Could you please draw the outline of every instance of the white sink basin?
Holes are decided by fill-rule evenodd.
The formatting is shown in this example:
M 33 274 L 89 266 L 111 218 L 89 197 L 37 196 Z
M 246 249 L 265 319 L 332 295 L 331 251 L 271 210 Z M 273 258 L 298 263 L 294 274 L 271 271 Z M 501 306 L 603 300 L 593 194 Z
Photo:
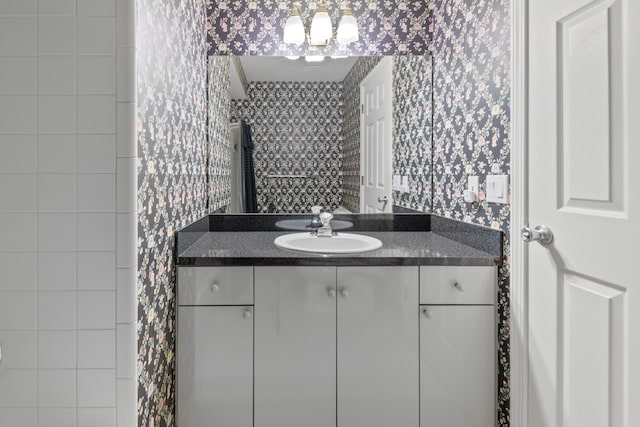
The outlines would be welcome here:
M 357 253 L 366 252 L 378 249 L 382 246 L 382 242 L 375 238 L 368 236 L 356 234 L 343 233 L 330 237 L 318 237 L 309 233 L 294 233 L 280 236 L 274 240 L 275 245 L 281 248 L 286 249 L 307 252 L 330 254 Z

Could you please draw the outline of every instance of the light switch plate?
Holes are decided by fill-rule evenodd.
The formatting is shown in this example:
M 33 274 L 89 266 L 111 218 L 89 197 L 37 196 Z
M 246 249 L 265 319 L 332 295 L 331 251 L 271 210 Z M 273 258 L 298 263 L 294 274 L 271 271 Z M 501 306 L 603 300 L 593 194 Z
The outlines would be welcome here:
M 393 175 L 392 182 L 392 190 L 395 191 L 401 191 L 401 176 L 399 175 Z
M 406 193 L 409 192 L 409 183 L 408 176 L 402 176 L 402 180 L 401 191 Z
M 490 203 L 507 204 L 509 199 L 509 179 L 508 175 L 487 175 L 486 180 L 486 200 Z

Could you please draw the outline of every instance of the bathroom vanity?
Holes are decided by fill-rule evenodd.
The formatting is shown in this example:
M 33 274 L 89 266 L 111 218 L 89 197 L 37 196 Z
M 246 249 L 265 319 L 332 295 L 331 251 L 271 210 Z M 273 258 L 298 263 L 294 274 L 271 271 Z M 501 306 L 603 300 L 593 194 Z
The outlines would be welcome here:
M 502 239 L 499 232 L 427 215 L 350 215 L 343 218 L 354 223 L 349 231 L 381 239 L 383 248 L 360 254 L 321 255 L 278 249 L 272 241 L 287 232 L 274 227 L 278 216 L 254 219 L 247 215 L 234 218 L 210 216 L 177 233 L 178 288 L 177 427 L 205 425 L 272 427 L 301 426 L 381 426 L 495 426 L 496 400 L 496 319 L 495 308 L 497 273 Z

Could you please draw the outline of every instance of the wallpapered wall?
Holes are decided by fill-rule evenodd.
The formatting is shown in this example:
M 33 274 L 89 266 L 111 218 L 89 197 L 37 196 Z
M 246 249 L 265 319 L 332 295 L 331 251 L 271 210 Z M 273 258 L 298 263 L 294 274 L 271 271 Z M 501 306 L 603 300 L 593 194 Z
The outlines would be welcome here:
M 431 60 L 428 55 L 394 56 L 393 65 L 393 174 L 405 175 L 409 177 L 409 191 L 405 193 L 393 191 L 393 204 L 421 211 L 429 211 L 431 206 L 431 127 L 432 110 L 431 87 Z M 359 212 L 360 205 L 360 83 L 380 61 L 383 57 L 360 57 L 343 82 L 344 86 L 343 100 L 344 104 L 343 152 L 343 205 L 353 212 Z
M 175 276 L 172 253 L 173 245 L 173 230 L 188 224 L 206 213 L 207 194 L 206 87 L 206 47 L 204 33 L 206 13 L 201 0 L 137 0 L 138 18 L 137 26 L 138 40 L 137 60 L 138 86 L 138 213 L 139 256 L 138 269 L 138 373 L 139 377 L 138 400 L 139 425 L 160 427 L 174 425 L 174 414 Z
M 212 212 L 218 209 L 229 205 L 231 198 L 231 146 L 229 121 L 231 112 L 230 77 L 231 67 L 236 66 L 230 62 L 230 57 L 209 57 L 208 62 L 208 118 L 209 162 L 208 166 L 209 192 L 208 211 Z
M 509 227 L 510 205 L 488 204 L 484 198 L 484 177 L 488 174 L 510 174 L 510 0 L 447 0 L 435 2 L 433 45 L 434 71 L 434 94 L 433 213 L 502 230 L 505 234 L 504 255 L 505 266 L 500 269 L 498 307 L 499 317 L 499 395 L 498 426 L 509 425 Z M 481 175 L 480 207 L 476 210 L 463 202 L 462 193 L 469 175 Z
M 242 118 L 251 125 L 255 148 L 254 154 L 258 211 L 267 212 L 272 202 L 278 212 L 293 213 L 310 212 L 313 205 L 319 205 L 334 210 L 342 203 L 342 161 L 341 157 L 343 117 L 342 100 L 342 84 L 338 82 L 250 82 L 246 100 L 231 100 L 231 120 L 238 123 Z M 305 177 L 288 177 L 276 178 L 275 175 L 304 175 Z
M 139 408 L 141 426 L 172 426 L 173 419 L 174 298 L 171 231 L 205 214 L 207 201 L 205 119 L 206 90 L 206 54 L 240 54 L 273 55 L 279 50 L 279 29 L 287 14 L 274 0 L 214 2 L 210 0 L 138 0 L 138 22 L 139 188 Z M 481 202 L 478 211 L 463 203 L 461 193 L 469 174 L 509 173 L 509 90 L 509 0 L 438 0 L 434 2 L 410 1 L 406 11 L 398 7 L 399 1 L 376 1 L 377 9 L 369 9 L 366 1 L 351 1 L 361 25 L 361 41 L 350 49 L 351 54 L 424 54 L 433 32 L 433 117 L 433 210 L 436 214 L 489 226 L 509 232 L 509 207 Z M 500 272 L 499 313 L 499 354 L 500 364 L 498 425 L 509 425 L 508 300 L 508 264 Z M 345 116 L 343 165 L 355 161 L 354 129 L 349 134 L 349 118 Z M 355 176 L 344 175 L 344 204 L 359 203 L 349 192 Z M 205 20 L 203 2 L 207 9 L 209 40 L 204 36 Z M 351 109 L 344 98 L 344 111 L 357 111 L 358 100 Z M 371 70 L 376 61 L 360 65 Z M 505 259 L 508 263 L 509 245 L 506 239 Z M 226 9 L 220 11 L 220 3 L 226 3 Z
M 409 177 L 409 192 L 393 191 L 393 201 L 394 205 L 425 212 L 429 212 L 431 208 L 431 191 L 432 179 L 431 174 L 432 144 L 432 60 L 429 56 L 403 56 L 394 58 L 393 89 L 393 174 Z
M 205 0 L 208 4 L 208 55 L 222 55 L 226 54 L 239 55 L 282 55 L 302 52 L 288 47 L 282 43 L 282 34 L 292 1 L 272 0 L 239 0 L 221 1 Z M 358 19 L 360 40 L 346 47 L 332 46 L 326 53 L 345 52 L 359 56 L 366 55 L 423 54 L 428 51 L 430 33 L 429 28 L 429 1 L 417 0 L 410 1 L 400 0 L 371 1 L 366 0 L 351 0 L 350 4 L 354 14 Z M 305 23 L 310 24 L 312 12 L 309 8 L 310 3 L 319 4 L 314 0 L 298 0 L 303 4 L 300 12 Z M 338 22 L 341 15 L 338 1 L 327 1 L 327 6 L 334 25 Z
M 342 154 L 343 158 L 343 206 L 353 212 L 359 212 L 360 206 L 360 97 L 359 86 L 361 82 L 380 61 L 381 57 L 360 57 L 343 81 L 344 89 L 344 95 L 343 99 L 344 109 L 343 148 Z

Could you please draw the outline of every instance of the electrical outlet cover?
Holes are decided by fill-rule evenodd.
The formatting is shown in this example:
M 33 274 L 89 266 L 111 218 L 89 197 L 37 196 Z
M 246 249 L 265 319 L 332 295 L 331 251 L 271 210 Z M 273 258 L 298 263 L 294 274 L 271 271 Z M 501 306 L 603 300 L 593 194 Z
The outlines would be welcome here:
M 468 185 L 467 189 L 471 191 L 477 195 L 479 190 L 479 177 L 477 176 L 469 176 L 468 179 Z

